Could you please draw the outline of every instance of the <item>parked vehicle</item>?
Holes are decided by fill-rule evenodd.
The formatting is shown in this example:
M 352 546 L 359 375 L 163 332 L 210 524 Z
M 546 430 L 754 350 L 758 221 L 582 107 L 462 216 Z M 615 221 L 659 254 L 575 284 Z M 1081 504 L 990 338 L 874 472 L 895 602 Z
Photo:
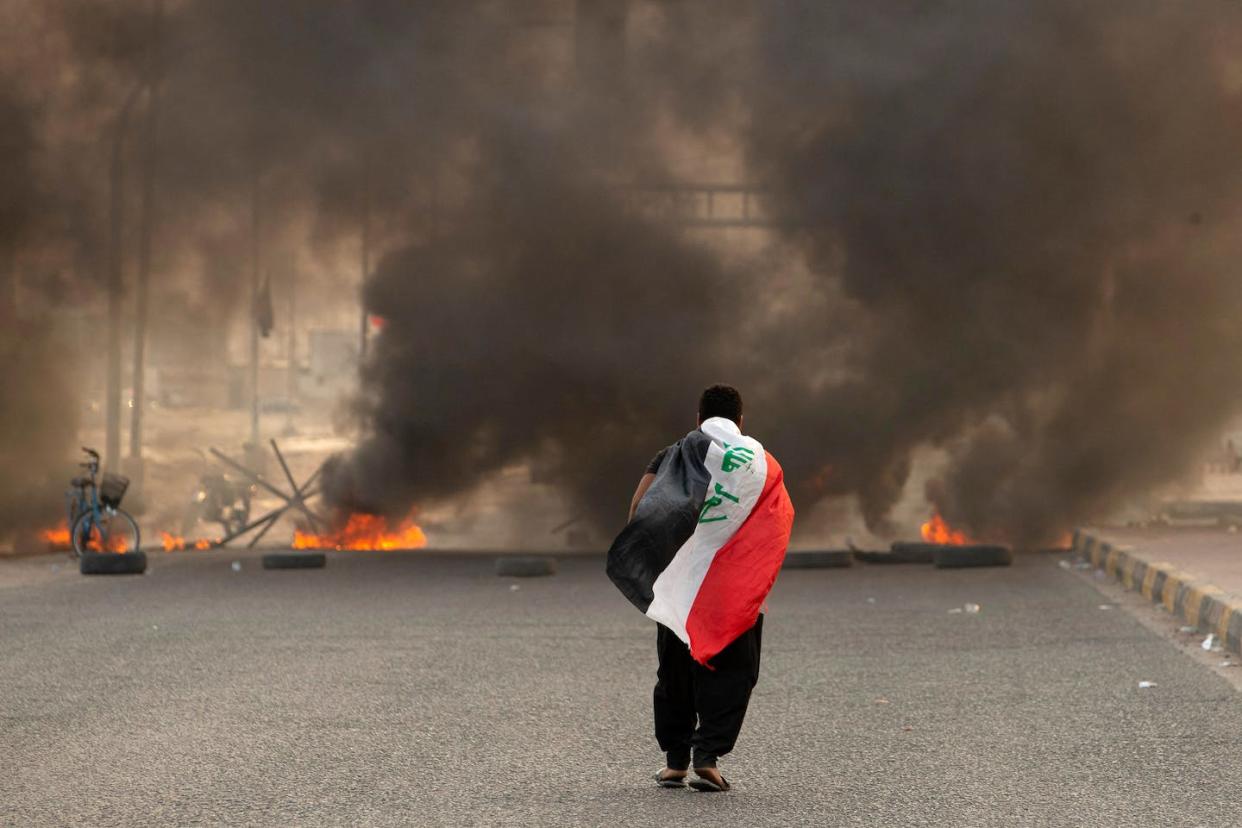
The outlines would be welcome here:
M 109 552 L 118 553 L 137 552 L 140 547 L 139 528 L 133 517 L 118 507 L 129 485 L 129 479 L 119 474 L 105 473 L 99 479 L 100 457 L 99 452 L 83 446 L 83 450 L 88 456 L 88 461 L 78 465 L 87 470 L 87 474 L 73 478 L 67 493 L 67 524 L 70 528 L 71 549 L 76 558 L 87 552 Z

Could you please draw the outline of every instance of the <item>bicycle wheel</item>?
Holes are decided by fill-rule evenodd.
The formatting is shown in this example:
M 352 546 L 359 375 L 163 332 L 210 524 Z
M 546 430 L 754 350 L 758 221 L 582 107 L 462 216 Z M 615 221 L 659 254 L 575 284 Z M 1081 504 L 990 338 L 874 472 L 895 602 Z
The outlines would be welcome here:
M 102 510 L 98 514 L 98 520 L 93 512 L 89 511 L 82 513 L 74 524 L 71 536 L 74 551 L 79 556 L 86 552 L 129 553 L 139 551 L 140 539 L 138 526 L 129 514 L 121 510 L 112 511 Z

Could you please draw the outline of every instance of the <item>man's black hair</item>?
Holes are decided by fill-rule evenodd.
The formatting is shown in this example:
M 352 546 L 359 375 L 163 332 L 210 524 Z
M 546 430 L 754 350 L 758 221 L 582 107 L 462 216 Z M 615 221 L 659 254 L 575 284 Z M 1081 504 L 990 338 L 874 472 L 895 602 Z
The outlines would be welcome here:
M 724 417 L 739 425 L 743 411 L 743 405 L 740 393 L 732 386 L 718 384 L 708 388 L 702 393 L 699 404 L 698 413 L 700 422 L 712 417 Z

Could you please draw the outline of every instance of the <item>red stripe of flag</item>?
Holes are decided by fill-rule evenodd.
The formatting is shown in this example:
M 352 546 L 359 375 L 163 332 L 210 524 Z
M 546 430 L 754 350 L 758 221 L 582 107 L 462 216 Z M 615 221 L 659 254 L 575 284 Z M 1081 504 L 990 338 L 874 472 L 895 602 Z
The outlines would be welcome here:
M 715 554 L 689 612 L 686 623 L 692 657 L 703 665 L 755 624 L 763 602 L 774 584 L 784 558 L 793 524 L 794 510 L 783 483 L 783 471 L 774 457 L 766 452 L 767 472 L 763 491 L 748 517 L 734 534 Z

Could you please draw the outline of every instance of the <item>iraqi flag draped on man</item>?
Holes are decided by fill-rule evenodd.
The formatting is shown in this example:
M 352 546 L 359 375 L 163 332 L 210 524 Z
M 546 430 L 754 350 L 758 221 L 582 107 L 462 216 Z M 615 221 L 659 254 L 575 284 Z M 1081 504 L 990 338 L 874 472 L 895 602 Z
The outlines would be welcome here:
M 731 420 L 713 416 L 665 452 L 654 481 L 638 505 L 633 519 L 614 541 L 608 553 L 607 572 L 611 580 L 642 613 L 671 629 L 688 647 L 693 658 L 703 665 L 753 625 L 779 572 L 788 545 L 794 514 L 779 464 L 756 439 L 743 435 Z

